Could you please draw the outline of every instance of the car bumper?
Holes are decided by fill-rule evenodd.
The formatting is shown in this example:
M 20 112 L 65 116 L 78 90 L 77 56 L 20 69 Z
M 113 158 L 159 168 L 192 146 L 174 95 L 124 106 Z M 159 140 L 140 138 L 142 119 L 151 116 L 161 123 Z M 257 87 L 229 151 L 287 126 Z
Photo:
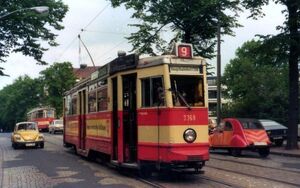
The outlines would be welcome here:
M 29 141 L 31 142 L 14 142 L 12 143 L 16 145 L 14 146 L 21 147 L 36 147 L 44 143 L 44 141 L 33 141 L 35 142 Z

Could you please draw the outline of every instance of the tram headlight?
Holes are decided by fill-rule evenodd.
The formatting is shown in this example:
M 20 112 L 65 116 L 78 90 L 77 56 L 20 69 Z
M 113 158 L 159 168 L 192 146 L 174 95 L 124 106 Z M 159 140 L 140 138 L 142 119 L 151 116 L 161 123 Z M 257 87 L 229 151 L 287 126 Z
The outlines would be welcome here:
M 196 131 L 194 129 L 188 128 L 190 129 L 186 129 L 184 132 L 183 136 L 184 140 L 188 143 L 192 143 L 196 140 L 197 136 Z

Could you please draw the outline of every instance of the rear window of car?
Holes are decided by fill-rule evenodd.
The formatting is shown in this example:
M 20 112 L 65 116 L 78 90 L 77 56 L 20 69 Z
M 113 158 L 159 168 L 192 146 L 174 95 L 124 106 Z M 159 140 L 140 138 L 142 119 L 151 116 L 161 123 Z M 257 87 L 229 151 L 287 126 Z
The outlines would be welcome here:
M 243 127 L 243 129 L 264 129 L 262 125 L 257 121 L 253 121 L 247 120 L 249 121 L 245 120 L 240 120 L 241 123 Z
M 63 120 L 57 120 L 56 119 L 55 124 L 63 124 Z
M 260 122 L 264 125 L 262 126 L 269 126 L 280 125 L 282 125 L 278 123 L 273 121 L 262 121 Z

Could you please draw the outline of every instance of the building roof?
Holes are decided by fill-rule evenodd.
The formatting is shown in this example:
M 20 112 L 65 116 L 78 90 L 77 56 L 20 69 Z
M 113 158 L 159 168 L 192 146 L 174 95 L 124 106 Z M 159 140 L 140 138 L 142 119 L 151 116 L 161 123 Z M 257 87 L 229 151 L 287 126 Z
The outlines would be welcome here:
M 90 67 L 92 66 L 82 66 L 79 68 L 73 68 L 73 72 L 76 78 L 82 80 L 80 79 L 84 79 L 88 77 L 94 72 L 100 68 L 100 66 Z

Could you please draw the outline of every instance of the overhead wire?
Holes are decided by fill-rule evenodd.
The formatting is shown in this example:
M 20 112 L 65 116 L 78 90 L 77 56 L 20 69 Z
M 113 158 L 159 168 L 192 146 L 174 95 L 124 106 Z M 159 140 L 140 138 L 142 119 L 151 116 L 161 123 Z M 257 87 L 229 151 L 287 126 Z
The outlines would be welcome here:
M 98 16 L 100 16 L 109 5 L 109 2 L 104 8 L 99 11 L 96 15 L 84 28 L 80 30 L 79 34 L 77 34 L 67 46 L 63 51 L 55 60 L 56 63 L 65 53 L 71 46 L 78 37 L 78 35 L 79 35 L 90 25 L 95 21 Z

